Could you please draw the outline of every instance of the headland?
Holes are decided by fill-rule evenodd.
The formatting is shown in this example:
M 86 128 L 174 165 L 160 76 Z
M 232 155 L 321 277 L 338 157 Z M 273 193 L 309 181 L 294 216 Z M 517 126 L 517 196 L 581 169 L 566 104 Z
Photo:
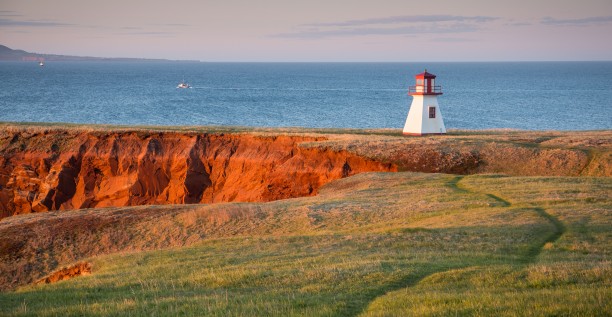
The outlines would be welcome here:
M 239 313 L 253 314 L 266 307 L 276 314 L 384 315 L 405 313 L 417 309 L 440 313 L 453 311 L 455 298 L 437 288 L 458 289 L 469 287 L 474 303 L 487 302 L 489 314 L 498 312 L 492 307 L 518 312 L 531 305 L 549 312 L 594 312 L 609 309 L 606 286 L 611 277 L 607 256 L 612 165 L 612 131 L 452 131 L 442 136 L 404 137 L 400 130 L 215 127 L 134 127 L 85 125 L 1 123 L 0 128 L 0 199 L 3 218 L 0 222 L 0 289 L 7 291 L 22 287 L 18 293 L 0 293 L 0 300 L 18 311 L 20 301 L 28 302 L 30 311 L 42 312 L 46 306 L 35 303 L 40 297 L 103 286 L 93 301 L 112 303 L 106 308 L 55 302 L 53 311 L 118 313 L 125 303 L 110 290 L 127 288 L 144 297 L 133 300 L 135 312 L 160 311 L 151 299 L 163 297 L 172 304 L 161 311 L 172 315 L 172 307 L 195 314 L 205 309 L 220 313 L 234 307 Z M 85 274 L 89 275 L 53 285 L 47 283 Z M 283 298 L 298 294 L 305 302 Z

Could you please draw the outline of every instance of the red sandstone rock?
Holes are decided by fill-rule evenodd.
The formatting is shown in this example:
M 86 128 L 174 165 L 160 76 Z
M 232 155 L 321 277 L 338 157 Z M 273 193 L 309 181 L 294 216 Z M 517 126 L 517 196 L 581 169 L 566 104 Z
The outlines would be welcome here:
M 240 135 L 232 134 L 145 133 L 143 132 L 91 133 L 74 131 L 62 133 L 39 133 L 15 132 L 7 146 L 0 150 L 2 157 L 0 168 L 0 218 L 22 213 L 99 207 L 165 204 L 268 201 L 316 194 L 319 187 L 332 180 L 367 171 L 388 171 L 396 169 L 391 165 L 375 162 L 344 151 L 299 148 L 299 142 L 316 141 L 313 137 Z
M 52 273 L 46 277 L 39 280 L 34 284 L 46 284 L 53 283 L 64 280 L 83 275 L 87 275 L 91 273 L 92 267 L 90 263 L 84 262 L 80 262 L 75 264 L 58 270 Z

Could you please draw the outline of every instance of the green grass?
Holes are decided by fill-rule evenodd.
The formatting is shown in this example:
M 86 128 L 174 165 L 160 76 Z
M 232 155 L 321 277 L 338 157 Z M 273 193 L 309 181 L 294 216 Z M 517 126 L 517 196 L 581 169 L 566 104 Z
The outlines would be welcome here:
M 207 230 L 209 237 L 190 247 L 115 254 L 86 259 L 93 264 L 93 274 L 53 284 L 23 287 L 13 292 L 0 293 L 0 314 L 12 316 L 122 315 L 137 316 L 248 316 L 253 315 L 298 316 L 395 316 L 418 315 L 441 316 L 557 316 L 561 315 L 604 316 L 612 314 L 612 272 L 610 258 L 612 235 L 612 179 L 604 178 L 514 177 L 487 175 L 458 177 L 454 175 L 402 173 L 368 173 L 340 180 L 324 186 L 319 196 L 258 204 L 243 204 L 244 208 L 261 205 L 260 217 L 237 218 L 227 224 L 238 228 L 228 237 Z M 192 214 L 184 214 L 194 226 L 206 226 L 205 221 Z M 175 221 L 177 228 L 185 225 Z
M 47 131 L 58 130 L 98 132 L 112 132 L 129 131 L 148 132 L 152 133 L 159 132 L 227 133 L 270 133 L 274 134 L 285 133 L 291 133 L 338 134 L 375 135 L 386 135 L 401 136 L 402 132 L 398 129 L 363 129 L 341 128 L 317 128 L 295 127 L 276 127 L 272 128 L 268 127 L 232 126 L 174 126 L 152 125 L 122 125 L 100 124 L 88 124 L 57 122 L 4 122 L 0 121 L 0 128 L 26 131 L 34 133 Z

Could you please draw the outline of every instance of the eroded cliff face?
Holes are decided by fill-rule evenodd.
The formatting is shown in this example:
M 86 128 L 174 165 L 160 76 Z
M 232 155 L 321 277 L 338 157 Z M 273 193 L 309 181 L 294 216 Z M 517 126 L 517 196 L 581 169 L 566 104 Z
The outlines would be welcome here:
M 319 187 L 332 180 L 367 171 L 394 171 L 394 165 L 375 162 L 344 151 L 300 147 L 298 143 L 317 141 L 316 137 L 292 136 L 259 136 L 251 134 L 204 134 L 167 132 L 157 133 L 135 131 L 121 132 L 45 131 L 33 132 L 25 130 L 3 134 L 0 143 L 0 218 L 23 213 L 98 207 L 161 204 L 180 204 L 226 202 L 257 202 L 312 195 L 316 194 Z

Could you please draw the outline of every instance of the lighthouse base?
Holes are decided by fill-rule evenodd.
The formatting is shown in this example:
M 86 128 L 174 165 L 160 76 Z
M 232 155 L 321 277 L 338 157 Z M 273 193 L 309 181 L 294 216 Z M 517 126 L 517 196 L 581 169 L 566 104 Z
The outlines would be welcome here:
M 443 135 L 447 133 L 417 133 L 403 132 L 403 135 L 408 136 L 420 136 L 437 135 Z
M 413 95 L 413 99 L 411 105 L 403 131 L 403 135 L 413 135 L 417 136 L 431 134 L 446 134 L 446 129 L 443 120 L 441 112 L 439 108 L 436 95 Z

